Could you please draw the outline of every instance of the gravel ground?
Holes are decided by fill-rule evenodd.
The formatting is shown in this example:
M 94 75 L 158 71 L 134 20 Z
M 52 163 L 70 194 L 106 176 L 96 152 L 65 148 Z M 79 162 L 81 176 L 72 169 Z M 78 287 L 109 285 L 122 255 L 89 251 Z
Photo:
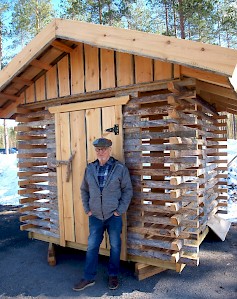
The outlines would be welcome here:
M 181 274 L 168 270 L 139 282 L 134 276 L 134 263 L 121 263 L 120 288 L 114 291 L 107 290 L 107 257 L 100 257 L 98 273 L 95 285 L 80 292 L 72 291 L 72 285 L 81 278 L 85 259 L 85 252 L 65 248 L 57 247 L 57 265 L 53 267 L 47 264 L 47 242 L 27 239 L 27 233 L 19 231 L 19 215 L 15 206 L 0 206 L 0 299 L 11 298 L 76 298 L 135 299 L 149 299 L 153 298 L 166 299 L 237 299 L 237 223 L 233 223 L 225 241 L 221 241 L 210 232 L 200 247 L 200 263 L 199 267 L 186 266 Z

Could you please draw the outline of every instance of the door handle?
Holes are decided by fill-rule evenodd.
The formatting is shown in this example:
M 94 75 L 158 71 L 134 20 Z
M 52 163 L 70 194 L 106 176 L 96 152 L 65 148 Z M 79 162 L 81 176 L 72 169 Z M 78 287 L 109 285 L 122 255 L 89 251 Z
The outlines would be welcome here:
M 65 165 L 67 166 L 66 177 L 66 182 L 69 182 L 70 176 L 72 169 L 72 161 L 76 153 L 76 152 L 77 151 L 73 152 L 68 160 L 57 160 L 56 163 L 56 167 L 57 167 L 61 165 Z

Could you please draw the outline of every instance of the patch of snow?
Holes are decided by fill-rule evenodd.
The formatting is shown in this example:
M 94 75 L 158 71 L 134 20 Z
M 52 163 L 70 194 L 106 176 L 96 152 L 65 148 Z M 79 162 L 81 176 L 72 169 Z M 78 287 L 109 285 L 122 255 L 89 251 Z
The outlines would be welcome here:
M 20 197 L 18 194 L 18 180 L 17 173 L 18 169 L 17 164 L 17 154 L 11 154 L 7 155 L 3 154 L 0 154 L 0 204 L 3 205 L 19 205 L 19 201 Z

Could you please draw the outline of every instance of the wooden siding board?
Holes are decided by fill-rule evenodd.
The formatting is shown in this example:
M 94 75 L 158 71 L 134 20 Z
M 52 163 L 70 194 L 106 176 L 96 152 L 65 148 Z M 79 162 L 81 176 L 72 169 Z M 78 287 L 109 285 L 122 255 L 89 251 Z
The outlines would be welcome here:
M 100 108 L 97 108 L 93 109 L 87 109 L 86 112 L 86 118 L 87 138 L 87 159 L 88 163 L 92 162 L 97 159 L 97 157 L 94 148 L 92 144 L 94 140 L 101 137 L 101 112 Z
M 94 147 L 92 144 L 94 140 L 101 137 L 102 135 L 102 126 L 101 111 L 100 107 L 95 109 L 90 109 L 86 110 L 86 118 L 87 138 L 87 161 L 88 163 L 92 162 L 97 159 L 96 153 L 95 152 Z M 106 241 L 106 237 L 105 237 L 101 244 L 101 248 L 106 248 L 107 246 Z
M 86 92 L 98 90 L 100 89 L 99 84 L 99 65 L 98 48 L 90 46 L 91 45 L 84 45 L 85 57 L 85 86 Z
M 35 85 L 33 84 L 26 90 L 25 94 L 25 98 L 26 104 L 29 103 L 35 102 Z
M 121 107 L 123 106 L 109 106 L 111 107 L 106 107 L 102 108 L 102 119 L 103 123 L 102 124 L 103 136 L 106 138 L 112 139 L 111 140 L 113 144 L 112 148 L 112 152 L 115 158 L 121 161 L 125 160 L 124 159 L 123 154 L 121 150 L 123 147 L 123 140 L 122 135 L 123 137 L 122 128 L 122 112 Z M 113 133 L 104 131 L 109 128 L 113 128 L 115 124 L 119 125 L 119 129 L 120 131 L 118 135 L 116 135 Z
M 71 176 L 68 182 L 66 180 L 67 166 L 65 165 L 57 166 L 62 169 L 61 172 L 61 182 L 57 182 L 62 184 L 63 209 L 64 224 L 65 228 L 64 227 L 65 233 L 65 240 L 75 242 L 75 231 L 74 222 L 73 207 L 73 203 L 72 199 L 73 199 L 72 181 Z M 71 157 L 71 152 L 70 143 L 70 117 L 69 113 L 61 113 L 59 117 L 60 125 L 61 150 L 61 160 L 67 160 Z
M 135 56 L 135 82 L 138 83 L 152 82 L 153 80 L 153 60 L 149 58 L 147 58 L 140 56 Z
M 76 48 L 70 53 L 70 57 L 71 75 L 71 84 L 72 94 L 82 93 L 85 91 L 84 82 L 85 78 L 84 77 L 84 67 L 83 48 L 83 44 L 78 44 Z
M 105 49 L 101 49 L 100 52 L 100 59 L 101 65 L 100 69 L 101 75 L 101 89 L 112 88 L 116 87 L 115 86 L 115 62 L 114 58 L 115 54 L 114 51 Z
M 46 99 L 46 95 L 45 80 L 45 76 L 43 76 L 39 78 L 35 83 L 36 100 L 37 101 L 41 101 Z
M 84 211 L 84 210 L 80 194 L 80 187 L 84 176 L 84 172 L 87 164 L 86 158 L 86 146 L 85 148 L 86 140 L 85 115 L 85 110 L 75 111 L 70 113 L 71 131 L 71 145 L 72 153 L 76 153 L 72 163 L 73 196 L 74 212 L 75 230 L 76 242 L 82 244 L 87 244 L 87 239 L 89 234 L 88 227 L 88 217 Z
M 117 82 L 117 86 L 123 86 L 130 85 L 134 83 L 134 70 L 133 55 L 125 53 L 117 52 L 116 53 L 116 72 Z
M 61 97 L 70 95 L 70 91 L 69 74 L 69 60 L 68 55 L 64 57 L 58 62 L 58 71 L 59 89 L 59 96 Z
M 57 73 L 57 69 L 55 64 L 46 74 L 46 89 L 47 99 L 57 98 L 58 96 L 58 88 Z
M 173 76 L 172 71 L 172 64 L 170 63 L 159 61 L 160 60 L 155 60 L 154 63 L 154 80 L 167 80 L 172 79 Z

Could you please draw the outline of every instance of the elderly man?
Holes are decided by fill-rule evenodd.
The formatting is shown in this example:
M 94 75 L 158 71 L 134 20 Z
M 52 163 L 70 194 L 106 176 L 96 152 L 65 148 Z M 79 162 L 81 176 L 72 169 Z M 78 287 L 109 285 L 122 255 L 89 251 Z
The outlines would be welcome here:
M 87 166 L 81 188 L 81 195 L 84 209 L 89 218 L 89 230 L 88 245 L 84 273 L 84 277 L 79 283 L 74 286 L 73 290 L 79 291 L 95 284 L 95 278 L 97 270 L 99 248 L 103 239 L 104 233 L 107 230 L 109 236 L 110 248 L 110 256 L 108 268 L 109 282 L 109 288 L 113 290 L 119 286 L 118 277 L 120 260 L 122 223 L 122 214 L 126 212 L 130 203 L 133 194 L 130 176 L 126 166 L 111 156 L 111 148 L 112 144 L 111 140 L 104 138 L 99 138 L 93 142 L 98 159 L 91 163 Z

